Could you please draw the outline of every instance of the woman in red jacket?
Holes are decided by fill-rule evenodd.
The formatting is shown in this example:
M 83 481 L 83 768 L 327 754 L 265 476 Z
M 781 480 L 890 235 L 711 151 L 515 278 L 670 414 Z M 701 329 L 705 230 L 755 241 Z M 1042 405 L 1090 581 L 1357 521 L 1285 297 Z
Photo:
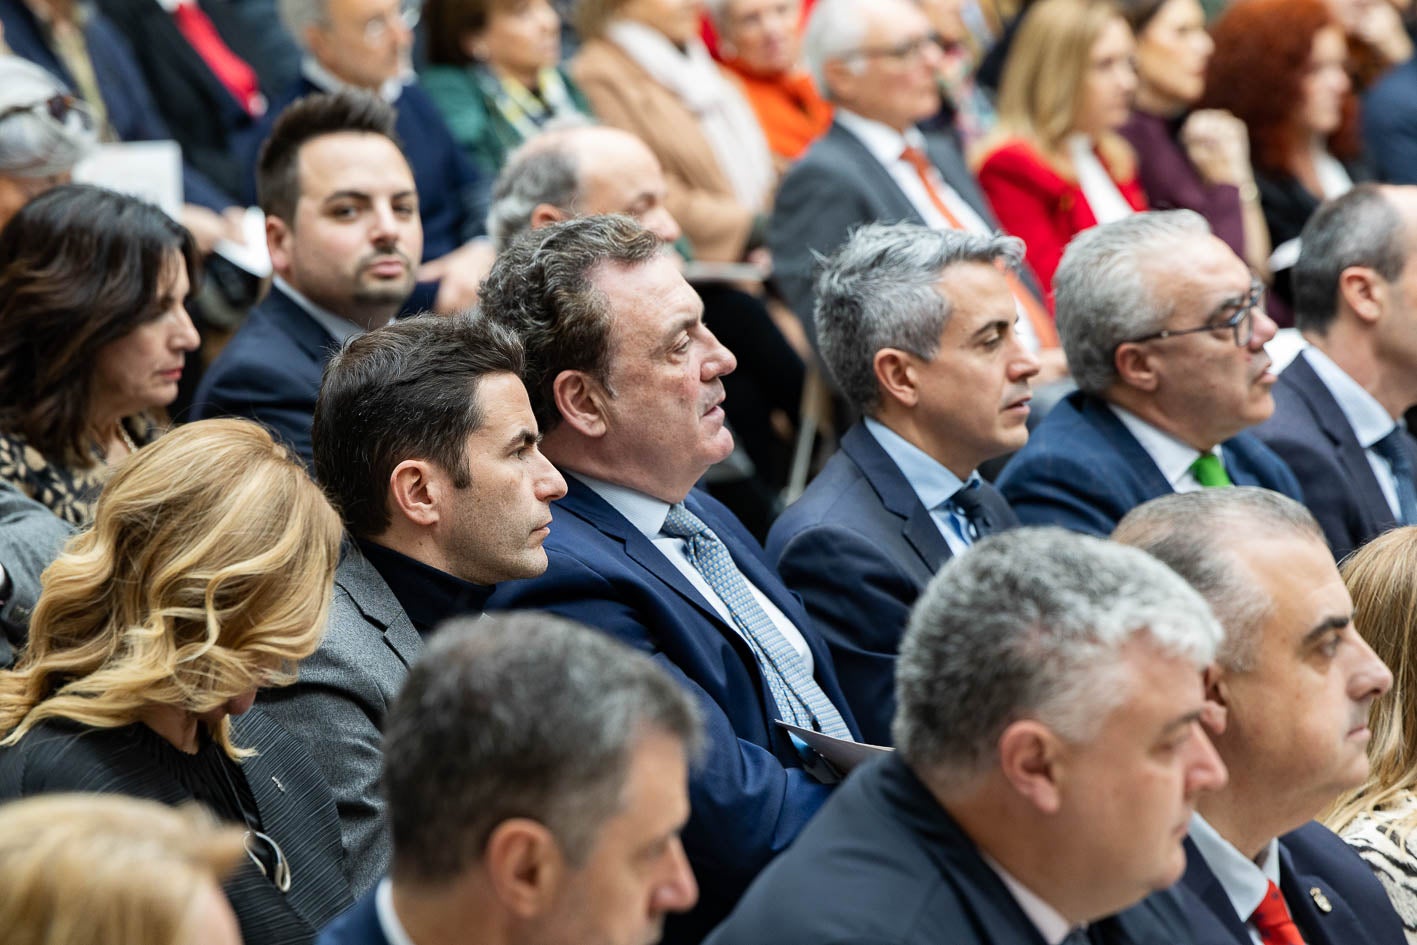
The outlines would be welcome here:
M 1006 62 L 1000 91 L 998 134 L 983 145 L 977 173 L 980 183 L 1004 229 L 1026 241 L 1026 258 L 1047 294 L 1064 247 L 1076 232 L 1147 208 L 1145 198 L 1137 179 L 1135 153 L 1116 132 L 1127 120 L 1137 77 L 1132 64 L 1133 42 L 1131 31 L 1115 7 L 1104 0 L 1043 0 L 1029 10 Z

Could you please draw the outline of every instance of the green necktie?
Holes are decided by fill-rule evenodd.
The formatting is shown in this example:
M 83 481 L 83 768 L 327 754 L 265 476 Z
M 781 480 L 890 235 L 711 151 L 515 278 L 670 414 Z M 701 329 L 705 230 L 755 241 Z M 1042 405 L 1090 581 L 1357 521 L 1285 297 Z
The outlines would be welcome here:
M 1199 484 L 1205 488 L 1229 486 L 1233 484 L 1220 458 L 1208 452 L 1202 454 L 1192 463 L 1190 470 Z

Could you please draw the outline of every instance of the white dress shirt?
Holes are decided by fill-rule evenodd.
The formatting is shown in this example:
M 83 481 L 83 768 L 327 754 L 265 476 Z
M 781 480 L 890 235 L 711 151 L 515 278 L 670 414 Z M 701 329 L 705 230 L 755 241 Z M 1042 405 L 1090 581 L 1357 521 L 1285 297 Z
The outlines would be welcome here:
M 576 473 L 570 473 L 594 491 L 648 538 L 665 557 L 689 581 L 705 600 L 735 632 L 747 639 L 732 617 L 729 608 L 688 559 L 685 539 L 662 534 L 663 526 L 671 506 L 667 503 L 634 490 Z M 800 656 L 808 673 L 815 675 L 813 656 L 801 632 L 791 621 L 744 573 L 743 578 L 758 604 L 784 638 Z
M 971 475 L 968 480 L 963 480 L 923 451 L 875 419 L 869 417 L 864 420 L 865 427 L 898 468 L 929 513 L 932 520 L 954 555 L 962 554 L 971 544 L 963 536 L 967 534 L 968 524 L 966 518 L 945 504 L 967 483 L 978 479 L 977 473 Z
M 296 290 L 279 275 L 274 275 L 272 281 L 273 288 L 287 296 L 332 336 L 337 343 L 342 344 L 348 339 L 362 333 L 363 329 L 351 321 L 334 314 L 319 306 Z
M 1245 923 L 1253 945 L 1263 945 L 1259 932 L 1249 920 L 1266 895 L 1269 882 L 1280 885 L 1280 862 L 1277 839 L 1271 839 L 1257 859 L 1252 861 L 1239 851 L 1197 813 L 1192 816 L 1189 835 L 1222 888 L 1239 918 Z
M 382 932 L 390 945 L 415 945 L 398 918 L 393 905 L 391 880 L 387 876 L 381 879 L 376 889 L 375 898 L 376 913 Z
M 1059 945 L 1073 930 L 1073 926 L 1053 907 L 1009 873 L 996 861 L 981 850 L 980 856 L 990 868 L 994 870 L 1026 916 L 1035 927 L 1048 945 Z
M 1174 492 L 1182 493 L 1199 491 L 1204 488 L 1194 476 L 1190 466 L 1203 454 L 1197 450 L 1121 407 L 1109 403 L 1109 407 L 1151 458 L 1171 486 Z M 1218 445 L 1209 451 L 1224 463 L 1224 454 Z
M 1121 220 L 1135 212 L 1121 192 L 1105 166 L 1095 153 L 1093 140 L 1087 135 L 1079 133 L 1070 136 L 1065 143 L 1073 163 L 1081 190 L 1099 225 Z
M 1338 404 L 1365 453 L 1383 495 L 1395 518 L 1401 522 L 1402 516 L 1395 475 L 1390 463 L 1373 449 L 1373 444 L 1389 434 L 1396 422 L 1375 398 L 1318 348 L 1310 346 L 1302 354 Z

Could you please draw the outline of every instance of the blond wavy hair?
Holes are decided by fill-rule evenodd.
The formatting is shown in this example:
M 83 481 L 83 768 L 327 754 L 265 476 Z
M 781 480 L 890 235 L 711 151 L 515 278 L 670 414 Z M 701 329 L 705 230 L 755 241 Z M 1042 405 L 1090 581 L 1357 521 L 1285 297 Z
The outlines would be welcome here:
M 241 828 L 221 825 L 194 803 L 177 809 L 157 802 L 116 795 L 52 794 L 15 801 L 0 807 L 0 927 L 7 945 L 179 945 L 202 940 L 195 913 L 203 886 L 214 887 L 244 857 Z
M 976 164 L 1010 140 L 1021 139 L 1031 145 L 1063 178 L 1076 181 L 1076 172 L 1063 146 L 1068 136 L 1077 129 L 1084 104 L 1086 78 L 1091 64 L 1091 50 L 1107 26 L 1114 21 L 1126 22 L 1118 8 L 1109 0 L 1044 0 L 1029 8 L 1010 49 L 999 92 L 997 129 L 980 147 Z M 1132 147 L 1115 132 L 1106 132 L 1096 143 L 1103 160 L 1115 178 L 1126 179 L 1134 173 L 1136 160 Z
M 146 707 L 167 705 L 200 715 L 256 688 L 293 682 L 296 663 L 316 650 L 325 625 L 342 528 L 335 512 L 301 465 L 260 426 L 245 420 L 219 419 L 180 426 L 122 463 L 102 491 L 91 527 L 72 538 L 61 555 L 42 575 L 42 594 L 32 616 L 28 643 L 15 670 L 0 675 L 0 745 L 14 744 L 41 720 L 63 718 L 102 729 L 136 722 Z M 233 745 L 225 715 L 209 732 L 233 760 L 251 753 Z
M 1354 623 L 1362 637 L 1392 671 L 1394 680 L 1391 692 L 1373 702 L 1369 715 L 1370 739 L 1368 750 L 1371 772 L 1363 785 L 1341 796 L 1323 820 L 1334 831 L 1341 831 L 1359 816 L 1385 810 L 1411 798 L 1417 789 L 1417 525 L 1387 531 L 1349 556 L 1339 566 L 1354 603 Z M 1404 837 L 1417 825 L 1417 811 L 1395 825 Z

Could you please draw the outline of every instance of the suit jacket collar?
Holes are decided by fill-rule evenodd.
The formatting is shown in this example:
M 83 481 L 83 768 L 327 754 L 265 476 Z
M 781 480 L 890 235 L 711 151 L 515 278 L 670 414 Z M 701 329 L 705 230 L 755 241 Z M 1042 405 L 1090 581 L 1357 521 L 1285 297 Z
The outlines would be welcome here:
M 295 345 L 317 363 L 324 364 L 329 360 L 337 346 L 335 339 L 307 312 L 296 302 L 274 286 L 257 310 L 293 341 Z
M 391 589 L 353 541 L 345 541 L 343 557 L 336 572 L 335 583 L 344 590 L 366 621 L 382 631 L 384 641 L 406 666 L 411 666 L 422 650 L 422 639 Z
M 1085 420 L 1093 426 L 1121 454 L 1127 467 L 1135 471 L 1144 481 L 1144 487 L 1151 495 L 1164 495 L 1174 492 L 1172 486 L 1150 455 L 1102 398 L 1077 391 L 1067 397 Z
M 835 120 L 827 132 L 827 137 L 833 145 L 848 153 L 850 162 L 867 181 L 867 188 L 888 206 L 884 216 L 921 225 L 925 222 L 913 204 L 901 190 L 889 172 L 859 138 Z
M 841 450 L 855 462 L 887 510 L 902 519 L 902 534 L 931 572 L 935 572 L 951 555 L 949 547 L 936 524 L 901 471 L 862 423 L 858 422 L 849 429 L 841 440 Z

